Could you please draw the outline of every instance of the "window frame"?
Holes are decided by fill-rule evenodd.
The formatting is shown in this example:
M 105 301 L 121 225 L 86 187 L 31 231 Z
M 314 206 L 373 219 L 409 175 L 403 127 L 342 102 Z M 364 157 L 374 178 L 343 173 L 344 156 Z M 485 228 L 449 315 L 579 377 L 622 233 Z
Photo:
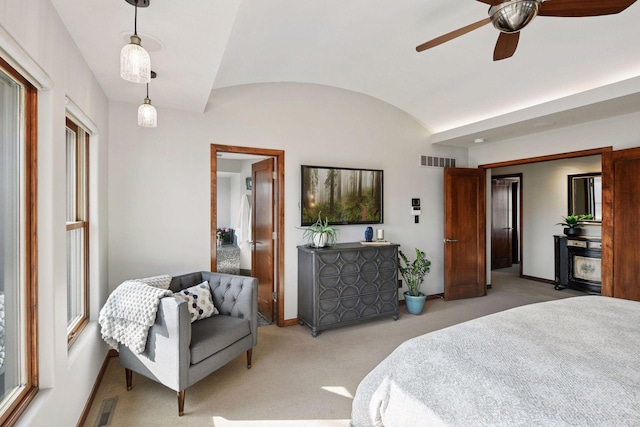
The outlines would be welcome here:
M 38 91 L 33 85 L 3 59 L 0 57 L 0 69 L 22 86 L 24 93 L 24 110 L 20 112 L 24 120 L 24 162 L 21 166 L 24 172 L 24 191 L 22 198 L 24 213 L 24 236 L 25 247 L 23 255 L 25 268 L 24 273 L 24 306 L 22 306 L 25 331 L 25 353 L 22 360 L 25 366 L 25 383 L 21 390 L 14 396 L 10 404 L 0 414 L 0 425 L 13 426 L 38 392 L 39 386 L 38 345 L 38 321 L 37 282 L 38 272 L 37 203 L 37 139 Z
M 82 312 L 80 317 L 73 322 L 71 328 L 67 324 L 67 345 L 69 349 L 72 346 L 88 323 L 90 314 L 89 310 L 90 274 L 89 268 L 90 264 L 89 237 L 89 189 L 90 169 L 89 165 L 90 153 L 90 133 L 73 119 L 67 116 L 65 122 L 65 133 L 67 128 L 71 129 L 76 135 L 75 172 L 75 221 L 66 221 L 66 233 L 81 228 L 83 229 L 83 258 L 82 263 L 83 267 L 82 300 Z M 79 130 L 81 127 L 84 132 L 84 141 L 79 140 Z M 79 197 L 79 192 L 84 188 L 84 193 L 83 197 Z M 82 162 L 80 160 L 80 154 L 84 151 L 84 158 Z M 82 185 L 78 176 L 84 177 L 84 182 Z M 80 150 L 80 144 L 84 144 L 84 150 Z M 84 171 L 79 170 L 84 163 Z M 68 285 L 67 286 L 67 292 L 70 292 Z M 84 206 L 79 206 L 82 201 Z M 85 219 L 77 219 L 83 217 Z

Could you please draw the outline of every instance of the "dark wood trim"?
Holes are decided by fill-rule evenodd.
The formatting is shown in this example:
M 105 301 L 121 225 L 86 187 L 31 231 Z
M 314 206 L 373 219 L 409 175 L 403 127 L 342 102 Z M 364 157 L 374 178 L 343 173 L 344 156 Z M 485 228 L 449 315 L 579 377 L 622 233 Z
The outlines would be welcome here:
M 614 213 L 613 204 L 615 180 L 613 156 L 613 152 L 611 151 L 602 154 L 602 220 L 601 225 L 602 245 L 601 280 L 602 286 L 600 295 L 614 297 L 614 285 L 613 280 L 614 276 L 614 272 L 613 268 L 615 255 L 614 250 Z
M 210 238 L 211 252 L 211 271 L 216 271 L 217 267 L 216 240 L 217 210 L 217 153 L 220 152 L 257 155 L 275 157 L 277 166 L 276 190 L 277 206 L 277 259 L 275 285 L 277 296 L 277 317 L 276 322 L 278 326 L 286 326 L 284 315 L 284 286 L 285 224 L 284 200 L 285 196 L 285 154 L 283 150 L 249 147 L 220 145 L 212 144 L 210 149 L 211 187 L 211 234 Z
M 612 151 L 612 147 L 611 146 L 605 147 L 593 149 L 577 151 L 550 155 L 527 158 L 495 163 L 479 165 L 478 168 L 489 169 L 510 166 L 519 165 L 564 159 L 579 157 L 584 157 L 594 155 L 602 155 L 603 153 Z
M 25 210 L 25 266 L 26 264 L 24 317 L 26 321 L 26 353 L 24 357 L 26 377 L 23 389 L 0 416 L 0 425 L 7 426 L 13 426 L 38 392 L 39 378 L 38 347 L 38 315 L 37 286 L 38 278 L 37 199 L 37 145 L 38 137 L 37 122 L 38 110 L 37 97 L 38 93 L 36 88 L 32 85 L 5 61 L 0 58 L 0 67 L 23 86 L 25 94 L 25 164 L 25 192 L 24 196 Z
M 280 326 L 287 327 L 292 326 L 299 325 L 299 321 L 298 318 L 293 318 L 295 319 L 288 319 L 284 321 L 282 325 L 277 325 Z
M 100 370 L 97 376 L 92 389 L 76 426 L 77 427 L 83 427 L 86 423 L 88 415 L 95 400 L 96 396 L 106 372 L 110 359 L 118 356 L 118 352 L 114 349 L 110 349 L 107 353 L 103 362 Z
M 519 276 L 523 279 L 540 282 L 550 284 L 554 284 L 556 283 L 552 280 L 540 278 L 532 276 L 524 275 Z
M 439 293 L 437 294 L 426 295 L 426 300 L 433 300 L 444 299 L 444 293 Z M 399 306 L 405 306 L 406 304 L 406 300 L 404 299 L 402 299 L 398 301 Z

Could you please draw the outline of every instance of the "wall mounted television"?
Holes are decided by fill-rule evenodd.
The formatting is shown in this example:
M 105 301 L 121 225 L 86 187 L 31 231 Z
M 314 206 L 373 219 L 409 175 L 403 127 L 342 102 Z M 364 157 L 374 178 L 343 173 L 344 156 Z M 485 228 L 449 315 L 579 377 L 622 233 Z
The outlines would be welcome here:
M 383 224 L 383 171 L 372 169 L 360 169 L 301 165 L 301 226 L 311 225 L 317 221 L 319 214 L 323 220 L 328 219 L 329 223 L 334 225 L 359 224 Z

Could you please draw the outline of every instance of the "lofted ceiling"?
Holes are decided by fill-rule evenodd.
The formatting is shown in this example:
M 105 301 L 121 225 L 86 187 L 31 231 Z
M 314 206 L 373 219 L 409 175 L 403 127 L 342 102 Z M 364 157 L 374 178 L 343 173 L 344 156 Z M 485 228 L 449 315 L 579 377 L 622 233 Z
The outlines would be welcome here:
M 208 102 L 215 102 L 215 89 L 252 83 L 289 82 L 321 84 L 359 92 L 379 99 L 408 112 L 432 132 L 432 142 L 469 147 L 477 137 L 490 142 L 591 120 L 640 111 L 640 9 L 640 1 L 618 15 L 583 18 L 538 17 L 522 31 L 518 48 L 514 57 L 494 63 L 491 55 L 499 32 L 489 25 L 419 54 L 414 48 L 423 42 L 487 17 L 488 5 L 474 0 L 405 0 L 396 2 L 363 0 L 190 0 L 150 0 L 150 7 L 138 9 L 138 33 L 152 58 L 152 68 L 159 76 L 150 85 L 150 98 L 159 111 L 164 107 L 203 113 Z M 119 52 L 133 30 L 134 8 L 125 0 L 51 0 L 109 99 L 139 104 L 145 95 L 145 86 L 127 82 L 119 78 Z

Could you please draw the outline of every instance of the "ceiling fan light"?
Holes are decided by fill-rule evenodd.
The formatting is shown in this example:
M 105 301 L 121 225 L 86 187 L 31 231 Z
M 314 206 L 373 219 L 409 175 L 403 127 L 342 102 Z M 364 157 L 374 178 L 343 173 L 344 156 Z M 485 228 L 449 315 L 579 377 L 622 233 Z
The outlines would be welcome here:
M 122 48 L 120 56 L 120 74 L 123 79 L 135 83 L 149 83 L 151 79 L 151 63 L 149 54 L 140 44 L 141 39 L 135 34 L 131 36 L 131 42 Z
M 145 98 L 144 103 L 139 106 L 138 111 L 138 125 L 144 127 L 157 127 L 157 112 L 155 108 L 151 103 L 150 98 Z
M 500 31 L 507 33 L 511 33 L 519 31 L 534 19 L 538 12 L 540 0 L 511 0 L 491 7 L 489 13 L 494 27 Z

